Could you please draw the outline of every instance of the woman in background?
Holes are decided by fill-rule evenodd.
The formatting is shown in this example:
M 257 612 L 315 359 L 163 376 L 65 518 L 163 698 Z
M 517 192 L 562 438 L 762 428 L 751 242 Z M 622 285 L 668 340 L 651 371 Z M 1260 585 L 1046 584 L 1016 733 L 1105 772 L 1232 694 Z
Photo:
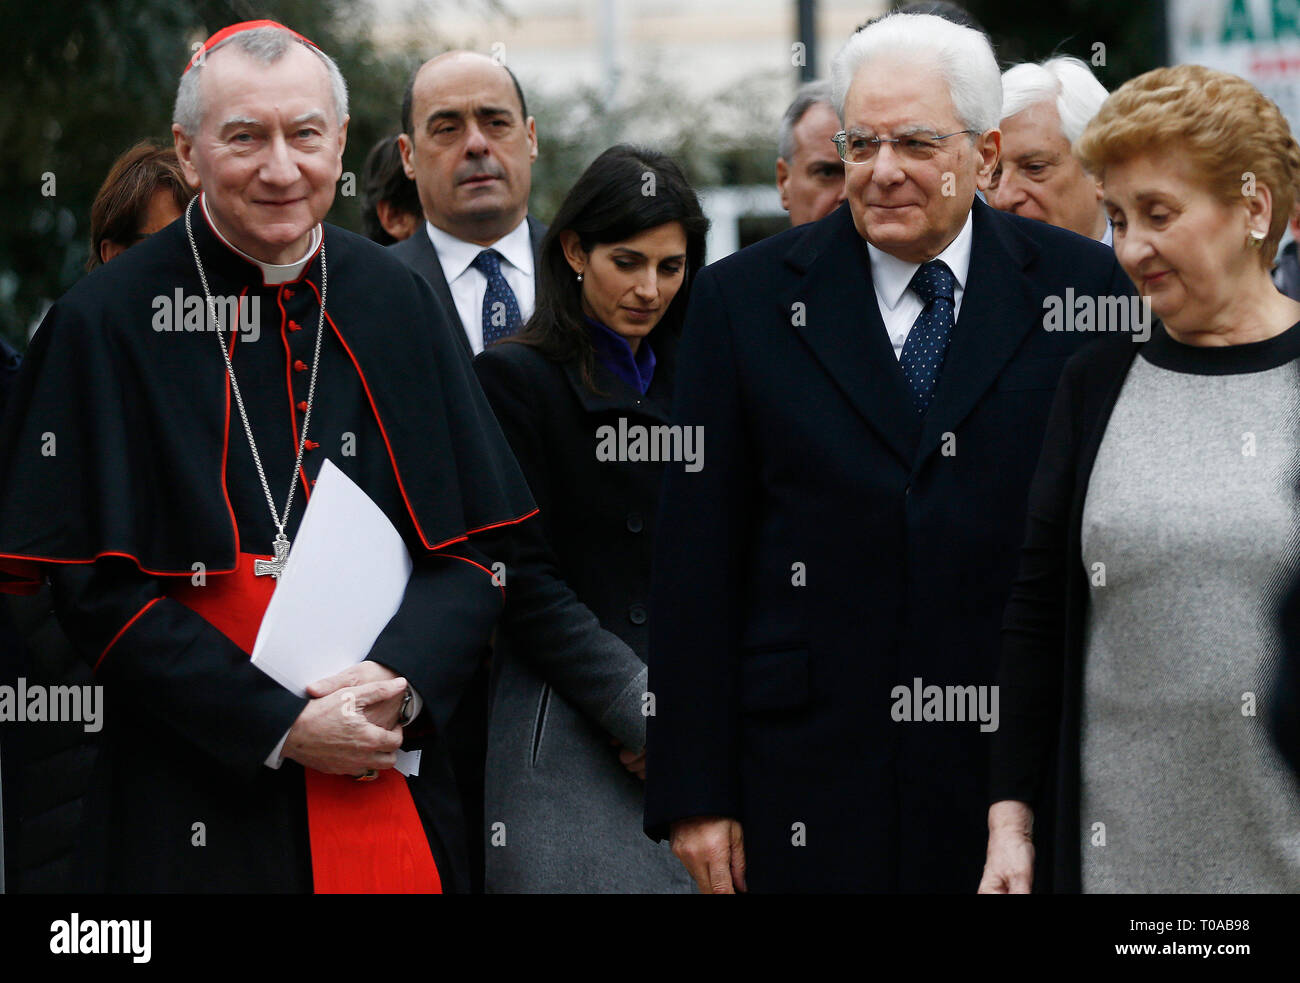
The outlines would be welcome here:
M 648 645 L 647 607 L 651 551 L 663 463 L 623 452 L 618 434 L 651 434 L 669 423 L 675 353 L 692 277 L 703 264 L 707 223 L 694 192 L 670 156 L 621 144 L 606 151 L 579 178 L 558 211 L 540 251 L 535 312 L 522 331 L 481 353 L 474 367 L 535 496 L 556 571 L 605 628 L 622 639 L 644 662 Z M 645 668 L 627 680 L 623 699 L 598 718 L 577 708 L 585 702 L 563 671 L 529 646 L 529 638 L 506 635 L 496 649 L 486 771 L 486 889 L 492 892 L 691 892 L 691 879 L 666 846 L 652 841 L 642 833 Z
M 195 191 L 186 183 L 174 149 L 143 140 L 123 153 L 113 164 L 92 204 L 90 227 L 90 251 L 86 266 L 89 271 L 113 259 L 127 249 L 178 219 Z

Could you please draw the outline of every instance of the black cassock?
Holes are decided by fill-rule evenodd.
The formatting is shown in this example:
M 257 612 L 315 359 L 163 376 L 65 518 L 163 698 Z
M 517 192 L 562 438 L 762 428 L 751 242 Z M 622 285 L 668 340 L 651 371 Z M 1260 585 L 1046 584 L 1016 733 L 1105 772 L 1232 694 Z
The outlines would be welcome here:
M 263 763 L 306 704 L 256 669 L 227 635 L 168 594 L 192 587 L 198 573 L 216 585 L 250 554 L 270 556 L 275 532 L 218 344 L 232 335 L 203 330 L 185 301 L 203 294 L 182 219 L 85 278 L 53 306 L 33 340 L 0 434 L 0 567 L 11 591 L 44 575 L 52 579 L 61 620 L 104 686 L 104 751 L 87 805 L 79 866 L 89 891 L 310 891 L 313 883 L 301 767 L 288 759 L 278 771 Z M 371 242 L 326 224 L 327 313 L 304 463 L 286 532 L 293 539 L 321 464 L 328 457 L 380 506 L 404 537 L 416 563 L 405 599 L 368 656 L 405 676 L 425 700 L 405 745 L 423 749 L 420 776 L 407 781 L 446 891 L 466 888 L 463 820 L 443 742 L 439 738 L 479 660 L 504 600 L 490 570 L 503 536 L 535 511 L 527 487 L 452 332 L 456 329 L 424 281 Z M 284 506 L 305 408 L 320 307 L 321 257 L 319 250 L 296 281 L 266 286 L 260 269 L 224 246 L 194 207 L 193 230 L 213 296 L 238 297 L 260 336 L 245 329 L 229 350 L 276 508 Z

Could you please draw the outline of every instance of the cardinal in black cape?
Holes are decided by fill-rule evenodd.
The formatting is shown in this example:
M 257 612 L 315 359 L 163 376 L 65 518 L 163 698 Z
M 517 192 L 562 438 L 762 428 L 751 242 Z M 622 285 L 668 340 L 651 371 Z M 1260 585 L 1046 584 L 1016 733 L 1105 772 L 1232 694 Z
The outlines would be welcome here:
M 333 199 L 346 133 L 346 90 L 334 64 L 308 40 L 270 22 L 250 22 L 221 31 L 192 59 L 180 86 L 174 132 L 187 177 L 203 190 L 184 217 L 85 278 L 53 305 L 31 343 L 0 433 L 0 588 L 18 592 L 50 578 L 61 620 L 104 686 L 104 748 L 89 797 L 78 867 L 88 891 L 452 891 L 468 885 L 461 810 L 441 736 L 504 605 L 490 544 L 536 512 L 528 489 L 453 334 L 453 324 L 425 282 L 370 241 L 321 222 Z M 276 558 L 278 536 L 292 542 L 326 457 L 366 492 L 403 535 L 415 564 L 403 601 L 363 663 L 297 697 L 252 665 L 248 657 L 276 578 L 254 573 L 256 561 Z M 392 766 L 401 743 L 424 751 L 418 776 L 403 778 Z

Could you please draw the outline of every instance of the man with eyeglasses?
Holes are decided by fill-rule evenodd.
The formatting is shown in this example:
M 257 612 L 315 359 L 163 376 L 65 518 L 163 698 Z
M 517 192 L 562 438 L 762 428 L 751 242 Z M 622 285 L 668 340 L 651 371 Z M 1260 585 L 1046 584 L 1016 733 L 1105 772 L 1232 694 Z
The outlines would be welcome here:
M 1017 566 L 1029 486 L 1057 379 L 1065 359 L 1097 335 L 1076 321 L 1044 322 L 1049 299 L 1133 294 L 1109 249 L 1052 226 L 994 211 L 974 193 L 999 161 L 1001 94 L 998 66 L 984 35 L 934 16 L 894 14 L 867 25 L 837 55 L 832 75 L 849 207 L 764 241 L 704 269 L 695 281 L 681 349 L 676 424 L 703 427 L 706 467 L 693 473 L 669 464 L 662 505 L 652 598 L 646 830 L 668 839 L 703 891 L 971 892 L 979 884 L 986 840 L 988 740 L 999 724 L 996 682 L 1001 617 Z
M 1084 62 L 1072 57 L 1056 57 L 1040 64 L 1026 63 L 1013 66 L 1003 74 L 1002 155 L 990 178 L 988 201 L 998 209 L 1056 225 L 1112 245 L 1112 231 L 1103 206 L 1101 184 L 1083 168 L 1071 149 L 1109 95 Z

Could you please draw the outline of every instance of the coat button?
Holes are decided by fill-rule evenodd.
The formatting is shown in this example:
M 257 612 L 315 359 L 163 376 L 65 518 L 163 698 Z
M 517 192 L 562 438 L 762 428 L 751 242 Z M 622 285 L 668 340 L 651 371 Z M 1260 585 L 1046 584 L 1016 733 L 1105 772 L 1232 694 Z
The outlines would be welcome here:
M 319 443 L 309 439 L 304 442 L 304 446 L 307 451 L 313 451 L 321 445 Z
M 295 332 L 301 330 L 301 325 L 293 320 L 288 320 L 288 331 Z
M 641 625 L 645 623 L 647 619 L 647 613 L 645 607 L 640 604 L 634 604 L 629 607 L 628 616 L 631 623 L 635 625 Z
M 305 371 L 308 367 L 304 361 L 300 360 L 295 360 L 293 367 L 294 371 L 299 372 Z
M 641 514 L 637 512 L 632 512 L 627 515 L 626 524 L 628 531 L 635 533 L 641 532 L 643 528 L 643 519 Z
M 308 405 L 306 401 L 300 401 L 297 405 L 298 411 L 304 413 L 308 410 Z
M 283 294 L 285 298 L 292 298 L 295 292 L 290 288 L 286 287 L 283 290 Z

